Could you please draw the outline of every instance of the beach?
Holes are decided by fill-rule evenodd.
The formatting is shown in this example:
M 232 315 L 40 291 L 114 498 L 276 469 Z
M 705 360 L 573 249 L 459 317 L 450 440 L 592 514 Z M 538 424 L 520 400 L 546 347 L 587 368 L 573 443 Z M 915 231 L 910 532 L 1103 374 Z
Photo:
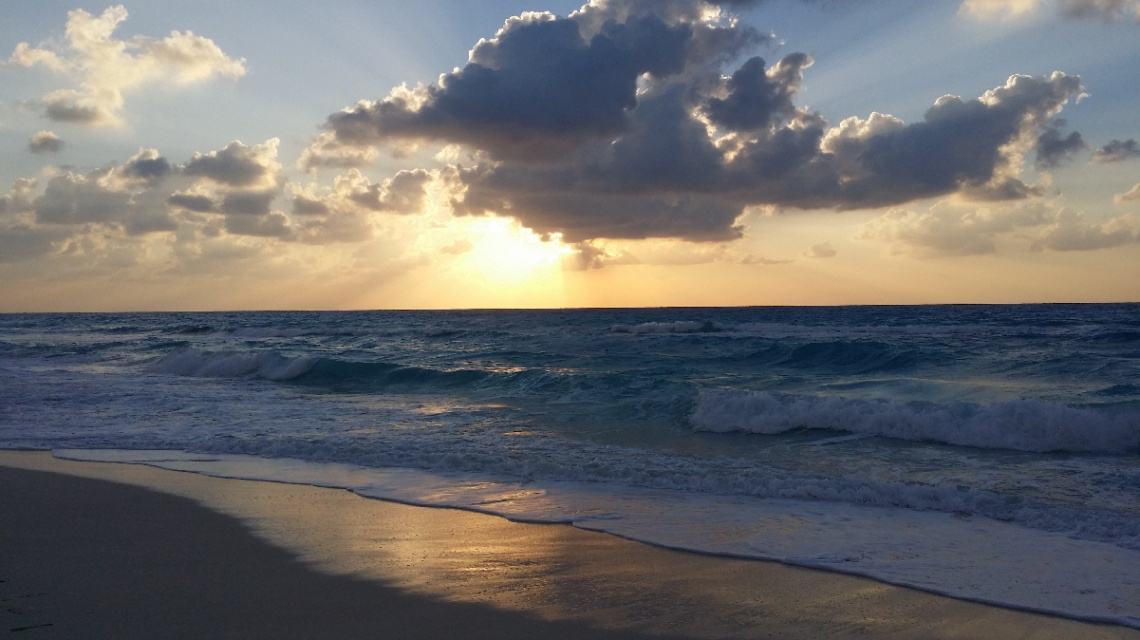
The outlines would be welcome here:
M 72 462 L 55 459 L 48 452 L 0 452 L 0 568 L 3 633 L 22 638 L 260 637 L 551 638 L 683 637 L 688 638 L 916 638 L 1140 638 L 1140 631 L 976 604 L 855 577 L 771 563 L 672 551 L 561 525 L 526 524 L 458 510 L 419 507 L 363 498 L 343 490 L 214 478 L 135 465 Z

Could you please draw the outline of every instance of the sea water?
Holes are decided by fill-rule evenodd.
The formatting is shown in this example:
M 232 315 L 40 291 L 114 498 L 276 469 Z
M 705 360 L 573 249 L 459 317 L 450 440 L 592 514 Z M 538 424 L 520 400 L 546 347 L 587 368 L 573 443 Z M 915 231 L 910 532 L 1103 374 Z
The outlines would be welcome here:
M 475 510 L 524 521 L 560 522 L 678 549 L 772 560 L 857 574 L 968 599 L 1140 627 L 1140 304 L 508 311 L 172 313 L 0 315 L 0 448 L 53 449 L 58 457 L 140 463 L 214 475 L 348 488 L 364 496 Z

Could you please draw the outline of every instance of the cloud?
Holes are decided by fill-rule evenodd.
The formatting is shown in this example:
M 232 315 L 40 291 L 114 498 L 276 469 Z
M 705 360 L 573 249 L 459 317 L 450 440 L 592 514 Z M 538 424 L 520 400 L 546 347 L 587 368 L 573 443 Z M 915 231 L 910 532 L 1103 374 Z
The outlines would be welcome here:
M 160 231 L 172 231 L 177 227 L 162 199 L 156 199 L 153 193 L 144 192 L 136 194 L 118 187 L 114 182 L 115 170 L 97 170 L 83 175 L 68 172 L 51 178 L 46 185 L 44 192 L 32 201 L 31 206 L 36 222 L 41 225 L 74 225 L 97 224 L 122 228 L 129 234 L 136 235 Z
M 288 216 L 280 212 L 267 212 L 259 214 L 248 211 L 240 211 L 233 215 L 225 215 L 225 230 L 231 234 L 259 237 L 280 238 L 286 238 L 292 235 L 293 231 L 290 227 Z
M 740 264 L 749 265 L 753 265 L 755 264 L 769 266 L 788 264 L 795 262 L 791 259 L 771 259 L 761 256 L 755 256 L 751 254 L 740 260 Z
M 124 104 L 123 92 L 146 84 L 157 83 L 184 85 L 201 82 L 218 75 L 237 79 L 245 74 L 244 60 L 231 59 L 210 39 L 175 31 L 162 40 L 138 36 L 125 40 L 114 40 L 113 33 L 129 14 L 121 4 L 107 9 L 97 17 L 81 9 L 69 11 L 66 29 L 67 47 L 33 47 L 25 42 L 17 45 L 5 66 L 21 68 L 41 66 L 55 73 L 73 78 L 79 87 L 54 90 L 43 97 L 46 115 L 52 120 L 90 125 L 117 124 Z
M 371 146 L 354 146 L 339 143 L 334 132 L 327 131 L 321 133 L 316 139 L 302 154 L 298 160 L 297 167 L 309 173 L 314 173 L 321 168 L 350 168 L 364 166 L 374 161 L 378 156 L 377 150 Z
M 1115 139 L 1094 151 L 1091 161 L 1099 163 L 1114 163 L 1136 158 L 1140 158 L 1140 146 L 1135 139 L 1130 139 L 1123 141 Z
M 1051 220 L 1050 215 L 1042 205 L 1028 204 L 995 208 L 989 207 L 967 207 L 946 201 L 933 205 L 926 213 L 896 208 L 878 216 L 863 225 L 856 234 L 857 239 L 876 240 L 889 244 L 895 253 L 912 253 L 922 257 L 958 256 L 992 254 L 997 250 L 995 239 L 1000 235 L 1022 228 L 1041 226 Z
M 213 213 L 218 212 L 219 208 L 217 204 L 211 196 L 202 193 L 182 192 L 175 192 L 167 199 L 167 203 L 172 206 L 194 212 L 203 213 Z
M 320 199 L 303 194 L 295 194 L 292 200 L 293 213 L 302 216 L 318 216 L 330 214 L 332 208 Z
M 1116 203 L 1120 203 L 1134 201 L 1140 201 L 1140 183 L 1138 183 L 1125 193 L 1115 195 L 1114 200 Z
M 89 276 L 101 269 L 150 268 L 167 273 L 213 273 L 223 264 L 247 263 L 256 257 L 293 255 L 305 245 L 363 242 L 374 238 L 373 212 L 338 193 L 321 198 L 312 194 L 313 187 L 293 186 L 293 216 L 273 208 L 285 184 L 280 178 L 275 139 L 250 147 L 237 141 L 216 152 L 196 153 L 184 165 L 173 162 L 154 149 L 142 149 L 122 163 L 83 173 L 47 167 L 42 185 L 31 179 L 19 179 L 0 200 L 0 263 L 15 263 L 53 254 L 62 268 L 79 269 Z M 432 175 L 425 172 L 401 172 L 384 183 L 379 193 L 392 208 L 408 211 L 423 205 L 424 187 Z
M 239 190 L 226 193 L 223 197 L 221 205 L 221 212 L 227 214 L 233 214 L 249 216 L 264 216 L 270 214 L 272 201 L 276 198 L 277 194 L 276 190 L 256 191 Z
M 1122 217 L 1099 225 L 1088 223 L 1082 214 L 1064 208 L 1057 216 L 1055 222 L 1040 233 L 1031 246 L 1033 250 L 1051 249 L 1057 251 L 1085 251 L 1111 248 L 1140 241 L 1140 235 L 1134 232 L 1128 220 Z
M 58 250 L 61 244 L 70 234 L 70 230 L 59 227 L 49 227 L 37 226 L 28 217 L 32 210 L 32 200 L 37 181 L 30 179 L 20 179 L 14 183 L 8 194 L 0 197 L 0 264 L 22 262 L 53 253 Z
M 0 197 L 0 216 L 30 212 L 32 208 L 31 202 L 37 185 L 37 180 L 28 178 L 23 178 L 15 181 L 8 194 Z
M 63 229 L 36 228 L 27 224 L 17 224 L 9 226 L 0 226 L 0 263 L 14 263 L 33 259 L 56 251 L 60 243 L 68 237 L 69 233 Z
M 533 12 L 508 20 L 494 38 L 480 41 L 472 50 L 467 64 L 428 86 L 395 88 L 382 100 L 360 102 L 328 117 L 325 132 L 301 163 L 317 167 L 326 154 L 342 154 L 346 165 L 361 160 L 345 150 L 373 152 L 377 145 L 430 141 L 451 148 L 466 146 L 468 162 L 452 164 L 445 172 L 456 215 L 494 214 L 512 217 L 541 235 L 560 234 L 568 244 L 598 239 L 676 238 L 693 241 L 723 241 L 741 237 L 740 217 L 748 206 L 851 209 L 901 205 L 914 200 L 956 194 L 979 200 L 1023 199 L 1040 193 L 1018 177 L 1031 150 L 1045 164 L 1058 162 L 1083 144 L 1078 132 L 1062 136 L 1053 120 L 1069 100 L 1083 95 L 1080 78 L 1057 72 L 1048 76 L 1011 76 L 1007 83 L 971 100 L 944 95 L 914 124 L 883 114 L 849 118 L 833 128 L 818 114 L 795 103 L 812 58 L 795 52 L 773 62 L 746 53 L 766 38 L 723 12 L 695 0 L 640 1 L 590 3 L 567 18 Z M 382 206 L 383 187 L 363 183 L 354 199 L 370 209 Z
M 38 154 L 45 153 L 57 153 L 61 151 L 65 145 L 63 140 L 56 134 L 50 131 L 39 131 L 32 136 L 29 141 L 28 148 L 30 152 Z
M 754 131 L 709 132 L 687 91 L 675 88 L 643 96 L 630 116 L 634 131 L 603 146 L 587 144 L 564 163 L 485 162 L 457 173 L 465 191 L 458 213 L 494 212 L 513 216 L 540 233 L 562 233 L 571 242 L 601 237 L 616 238 L 676 237 L 692 240 L 728 240 L 741 235 L 736 220 L 747 206 L 768 205 L 803 208 L 870 208 L 959 192 L 977 199 L 1023 198 L 1035 192 L 1017 178 L 1025 152 L 1037 144 L 1037 134 L 1070 98 L 1081 94 L 1080 79 L 1058 73 L 1048 77 L 1013 76 L 1007 84 L 970 101 L 944 96 L 928 111 L 923 122 L 908 125 L 893 117 L 874 114 L 867 120 L 849 119 L 831 130 L 820 117 L 800 110 L 788 120 Z
M 809 258 L 831 258 L 836 256 L 837 252 L 830 242 L 823 242 L 812 245 L 803 255 Z
M 787 120 L 795 116 L 796 109 L 791 100 L 802 82 L 802 70 L 812 64 L 812 59 L 805 54 L 797 53 L 783 58 L 770 70 L 765 69 L 766 62 L 761 57 L 752 57 L 733 73 L 726 84 L 728 95 L 724 98 L 710 98 L 704 106 L 711 122 L 735 131 L 748 131 L 768 128 L 776 121 Z
M 370 144 L 393 138 L 418 138 L 462 143 L 481 148 L 499 157 L 520 158 L 548 157 L 575 147 L 581 140 L 614 136 L 629 130 L 628 110 L 636 106 L 638 81 L 644 73 L 664 77 L 683 71 L 693 28 L 687 24 L 669 25 L 653 14 L 631 16 L 624 22 L 606 22 L 594 36 L 586 38 L 578 20 L 541 13 L 525 13 L 509 20 L 493 39 L 480 41 L 471 52 L 469 63 L 462 69 L 442 76 L 438 84 L 413 89 L 398 87 L 383 101 L 364 101 L 329 117 L 327 125 L 339 142 L 352 145 Z
M 141 149 L 138 153 L 130 158 L 123 166 L 121 172 L 126 177 L 153 183 L 161 182 L 174 172 L 174 168 L 166 158 L 162 157 L 157 149 Z
M 36 225 L 70 226 L 92 230 L 92 226 L 121 230 L 131 236 L 179 230 L 179 220 L 196 220 L 208 226 L 211 214 L 223 214 L 222 227 L 235 234 L 268 235 L 282 236 L 280 229 L 289 225 L 270 209 L 280 190 L 276 157 L 276 138 L 260 145 L 248 146 L 236 141 L 221 150 L 205 154 L 195 153 L 186 165 L 174 165 L 156 149 L 142 149 L 123 163 L 80 174 L 69 172 L 57 173 L 48 180 L 41 194 L 28 200 L 27 211 L 32 214 Z M 177 212 L 208 215 L 194 219 L 174 216 Z M 230 223 L 233 217 L 245 217 L 249 220 Z
M 1110 248 L 1140 241 L 1140 234 L 1134 232 L 1127 216 L 1122 216 L 1101 224 L 1087 222 L 1085 215 L 1064 207 L 1054 211 L 1039 203 L 1022 203 L 1014 206 L 971 208 L 949 202 L 940 202 L 924 213 L 895 209 L 876 217 L 861 227 L 855 238 L 883 241 L 890 244 L 894 253 L 910 253 L 923 257 L 933 257 L 990 254 L 997 252 L 997 238 L 1031 238 L 1029 250 L 1086 251 Z
M 233 141 L 223 149 L 205 154 L 194 153 L 192 158 L 182 169 L 183 175 L 207 178 L 217 183 L 233 187 L 252 187 L 256 186 L 269 187 L 276 185 L 281 168 L 276 159 L 279 141 L 276 137 L 262 144 L 247 146 L 239 141 Z
M 584 241 L 572 245 L 571 252 L 563 257 L 563 268 L 570 271 L 587 271 L 611 266 L 627 264 L 642 264 L 640 260 L 626 251 L 604 245 L 598 242 Z
M 1132 0 L 1061 0 L 1061 12 L 1063 16 L 1071 18 L 1098 18 L 1107 22 L 1116 21 L 1131 15 L 1140 21 L 1140 4 Z
M 423 209 L 426 195 L 425 187 L 432 179 L 432 174 L 422 169 L 400 171 L 393 177 L 380 184 L 373 184 L 358 171 L 354 169 L 345 177 L 337 178 L 336 191 L 353 202 L 373 211 L 406 214 L 420 213 Z
M 1063 17 L 1073 19 L 1100 19 L 1106 22 L 1114 22 L 1131 16 L 1140 22 L 1140 3 L 1135 0 L 1055 0 L 1051 2 L 1044 0 L 964 0 L 959 8 L 959 12 L 975 19 L 984 20 L 1008 21 L 1032 15 L 1045 6 L 1052 6 Z
M 446 255 L 460 255 L 470 253 L 474 248 L 474 244 L 470 241 L 466 239 L 459 239 L 441 248 L 440 252 Z
M 1062 135 L 1061 130 L 1066 124 L 1064 120 L 1058 118 L 1053 124 L 1047 127 L 1038 135 L 1036 143 L 1036 167 L 1040 169 L 1056 168 L 1066 161 L 1071 159 L 1077 152 L 1087 149 L 1088 145 L 1084 142 L 1079 132 L 1071 132 L 1066 136 Z
M 982 20 L 1009 20 L 1033 13 L 1042 5 L 1043 0 L 964 0 L 960 6 L 959 12 L 974 18 Z

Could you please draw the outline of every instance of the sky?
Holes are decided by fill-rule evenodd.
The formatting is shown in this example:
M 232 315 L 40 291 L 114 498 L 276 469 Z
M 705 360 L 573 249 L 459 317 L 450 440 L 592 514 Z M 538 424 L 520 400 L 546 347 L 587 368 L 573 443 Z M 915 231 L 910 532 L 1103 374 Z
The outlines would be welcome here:
M 518 0 L 417 2 L 152 0 L 135 4 L 0 0 L 0 265 L 0 312 L 309 309 L 390 309 L 1084 302 L 1140 302 L 1140 0 L 721 0 Z

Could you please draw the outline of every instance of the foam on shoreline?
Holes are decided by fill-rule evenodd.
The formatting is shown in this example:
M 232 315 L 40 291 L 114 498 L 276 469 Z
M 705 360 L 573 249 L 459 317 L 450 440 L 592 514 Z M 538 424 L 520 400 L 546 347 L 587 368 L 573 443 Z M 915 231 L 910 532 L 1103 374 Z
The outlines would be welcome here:
M 377 468 L 225 454 L 211 455 L 167 451 L 57 450 L 53 454 L 62 459 L 141 464 L 211 476 L 346 489 L 362 496 L 423 506 L 458 508 L 533 523 L 562 523 L 663 547 L 720 556 L 769 560 L 861 576 L 972 601 L 1140 628 L 1140 554 L 1121 547 L 1018 526 L 975 516 L 804 500 L 758 499 L 678 493 L 630 487 L 617 492 L 611 484 L 602 490 L 576 482 L 522 482 L 472 475 L 397 468 Z

